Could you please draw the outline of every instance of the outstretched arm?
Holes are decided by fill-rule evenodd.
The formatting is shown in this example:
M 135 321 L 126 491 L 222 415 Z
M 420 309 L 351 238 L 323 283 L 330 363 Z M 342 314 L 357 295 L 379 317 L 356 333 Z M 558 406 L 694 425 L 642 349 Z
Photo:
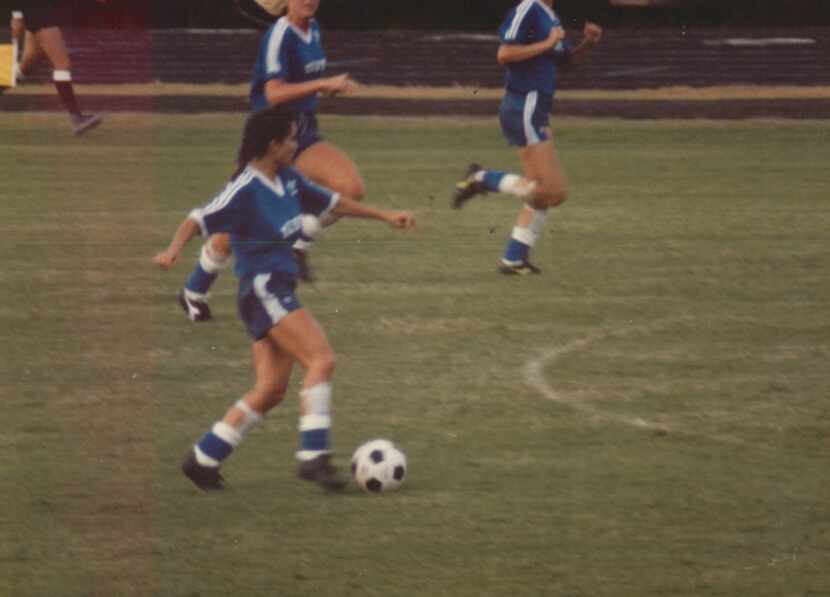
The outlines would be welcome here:
M 195 236 L 200 233 L 200 226 L 194 219 L 188 216 L 178 227 L 169 245 L 166 250 L 159 253 L 153 258 L 153 262 L 165 269 L 171 268 L 176 262 L 184 246 Z
M 385 222 L 394 228 L 407 229 L 415 227 L 416 221 L 413 215 L 408 212 L 398 211 L 380 210 L 347 197 L 341 195 L 338 202 L 334 207 L 332 211 L 339 215 L 350 217 L 373 219 Z

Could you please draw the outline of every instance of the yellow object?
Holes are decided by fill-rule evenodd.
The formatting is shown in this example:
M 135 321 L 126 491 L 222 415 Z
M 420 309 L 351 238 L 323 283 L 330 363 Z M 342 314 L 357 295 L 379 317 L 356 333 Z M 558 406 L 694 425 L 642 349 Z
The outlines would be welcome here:
M 270 14 L 274 16 L 281 16 L 285 10 L 287 6 L 287 0 L 255 0 L 262 8 Z
M 17 45 L 17 43 L 10 44 L 0 44 L 0 86 L 7 87 L 16 87 Z

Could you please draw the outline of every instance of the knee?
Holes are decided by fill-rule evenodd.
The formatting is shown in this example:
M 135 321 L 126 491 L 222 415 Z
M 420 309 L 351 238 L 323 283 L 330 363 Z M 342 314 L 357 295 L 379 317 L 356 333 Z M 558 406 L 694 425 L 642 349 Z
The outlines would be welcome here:
M 567 200 L 568 196 L 568 192 L 566 188 L 562 187 L 554 187 L 542 184 L 538 188 L 532 203 L 535 208 L 540 209 L 544 209 L 559 206 Z
M 324 379 L 328 379 L 333 375 L 336 364 L 336 360 L 334 352 L 329 348 L 320 351 L 313 357 L 310 368 L 314 368 Z
M 360 201 L 365 197 L 366 191 L 364 182 L 359 178 L 349 181 L 343 188 L 343 194 L 356 201 Z
M 231 254 L 230 236 L 226 234 L 215 234 L 209 238 L 207 245 L 209 250 L 217 257 L 224 257 L 232 255 Z

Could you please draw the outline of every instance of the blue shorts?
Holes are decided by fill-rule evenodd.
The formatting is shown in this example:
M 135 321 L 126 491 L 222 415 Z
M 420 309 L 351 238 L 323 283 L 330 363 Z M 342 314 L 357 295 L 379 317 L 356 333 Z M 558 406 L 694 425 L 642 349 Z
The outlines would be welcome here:
M 297 116 L 297 126 L 298 124 L 297 137 L 298 147 L 294 156 L 295 160 L 300 154 L 311 146 L 323 140 L 320 134 L 316 117 L 313 112 L 300 112 Z
M 267 336 L 269 329 L 278 324 L 281 319 L 291 312 L 301 308 L 300 304 L 295 295 L 296 281 L 292 278 L 278 272 L 248 275 L 240 279 L 237 303 L 240 317 L 245 325 L 250 336 L 255 340 L 259 340 Z
M 552 96 L 542 95 L 537 91 L 533 91 L 526 94 L 506 91 L 500 107 L 499 117 L 503 133 L 509 144 L 513 146 L 524 147 L 545 141 L 550 137 L 545 130 L 550 126 L 549 122 L 552 106 Z

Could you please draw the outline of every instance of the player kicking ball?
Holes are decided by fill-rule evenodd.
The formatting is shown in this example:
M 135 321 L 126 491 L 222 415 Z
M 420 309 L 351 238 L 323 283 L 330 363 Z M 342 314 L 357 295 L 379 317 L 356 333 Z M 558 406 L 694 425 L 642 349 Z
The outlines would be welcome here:
M 220 232 L 229 234 L 239 280 L 238 310 L 252 340 L 253 365 L 256 377 L 253 387 L 223 415 L 187 453 L 181 470 L 200 490 L 221 490 L 224 486 L 220 466 L 240 444 L 250 429 L 284 399 L 295 362 L 305 369 L 300 401 L 298 476 L 336 492 L 344 488 L 346 481 L 331 461 L 330 431 L 334 353 L 321 326 L 295 297 L 298 269 L 292 246 L 302 230 L 304 214 L 345 216 L 379 220 L 399 229 L 413 228 L 416 220 L 410 213 L 376 209 L 313 183 L 291 167 L 298 143 L 295 112 L 274 106 L 254 113 L 246 123 L 236 172 L 226 187 L 212 202 L 191 212 L 179 226 L 167 249 L 157 254 L 152 261 L 166 270 L 176 263 L 185 245 L 197 234 L 209 235 Z

